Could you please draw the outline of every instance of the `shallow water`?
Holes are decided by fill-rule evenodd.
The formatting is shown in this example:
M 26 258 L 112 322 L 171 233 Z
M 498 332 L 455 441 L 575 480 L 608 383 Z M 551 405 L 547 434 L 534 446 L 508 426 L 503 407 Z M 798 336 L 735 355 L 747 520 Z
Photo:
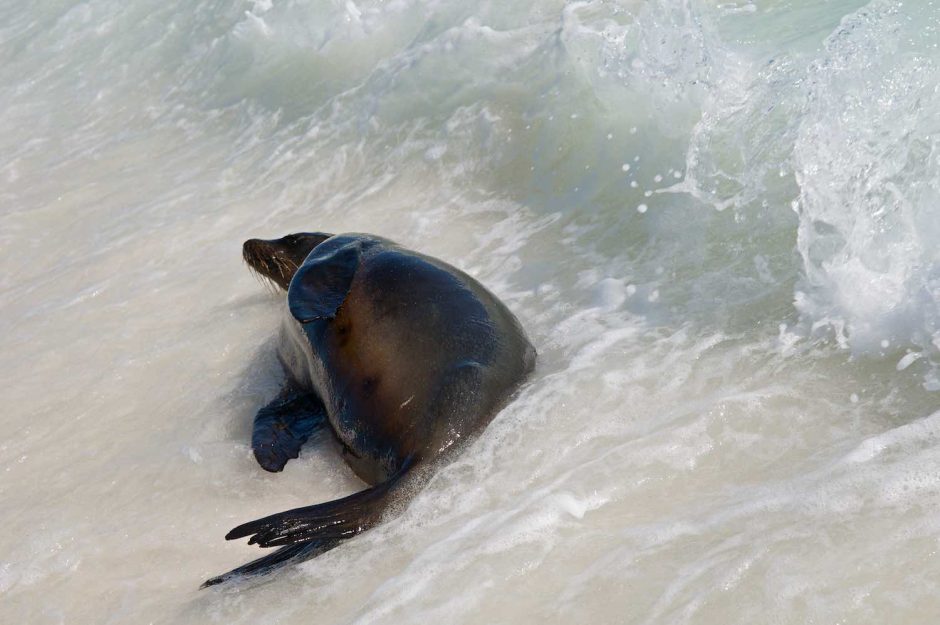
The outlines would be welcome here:
M 104 0 L 34 3 L 0 4 L 0 370 L 4 371 L 0 447 L 0 621 L 14 623 L 578 623 L 928 623 L 940 608 L 940 3 L 854 0 L 523 2 Z M 256 548 L 222 540 L 233 525 L 277 511 L 337 497 L 362 487 L 323 436 L 276 476 L 259 470 L 247 447 L 251 418 L 281 384 L 273 344 L 281 301 L 254 280 L 239 259 L 243 239 L 310 230 L 375 232 L 463 267 L 496 292 L 520 317 L 541 355 L 534 377 L 473 446 L 432 481 L 402 517 L 312 561 L 257 583 L 198 591 L 199 582 L 260 555 Z

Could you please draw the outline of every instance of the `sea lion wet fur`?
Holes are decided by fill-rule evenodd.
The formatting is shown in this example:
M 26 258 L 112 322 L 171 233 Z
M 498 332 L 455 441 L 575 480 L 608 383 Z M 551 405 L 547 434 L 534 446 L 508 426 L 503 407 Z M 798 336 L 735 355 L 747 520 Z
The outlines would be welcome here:
M 443 261 L 406 249 L 385 238 L 364 234 L 300 233 L 273 240 L 248 240 L 243 247 L 243 258 L 256 273 L 288 292 L 278 349 L 288 382 L 277 398 L 257 413 L 251 445 L 262 468 L 278 472 L 316 429 L 328 428 L 342 445 L 344 460 L 371 487 L 342 499 L 279 513 L 235 527 L 225 538 L 250 537 L 249 543 L 282 549 L 206 582 L 209 586 L 237 576 L 264 574 L 291 561 L 312 557 L 375 525 L 391 510 L 400 509 L 415 490 L 407 486 L 425 480 L 432 468 L 484 428 L 534 368 L 536 354 L 514 314 L 475 279 Z

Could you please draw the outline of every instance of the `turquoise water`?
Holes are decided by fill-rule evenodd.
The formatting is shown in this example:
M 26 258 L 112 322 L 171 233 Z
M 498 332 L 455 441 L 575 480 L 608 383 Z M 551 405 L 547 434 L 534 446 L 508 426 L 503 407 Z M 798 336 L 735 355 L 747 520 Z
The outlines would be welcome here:
M 29 3 L 13 0 L 0 6 L 0 362 L 4 410 L 0 418 L 0 621 L 29 623 L 411 623 L 928 623 L 940 612 L 940 137 L 940 3 L 887 1 L 357 2 L 108 1 Z M 517 313 L 541 353 L 537 373 L 476 444 L 435 478 L 401 518 L 262 584 L 198 591 L 199 582 L 259 555 L 257 548 L 223 541 L 225 531 L 246 520 L 361 489 L 327 440 L 316 441 L 280 475 L 262 474 L 247 448 L 251 417 L 280 387 L 273 344 L 282 302 L 254 280 L 239 259 L 242 240 L 301 230 L 374 232 L 457 265 L 479 278 Z

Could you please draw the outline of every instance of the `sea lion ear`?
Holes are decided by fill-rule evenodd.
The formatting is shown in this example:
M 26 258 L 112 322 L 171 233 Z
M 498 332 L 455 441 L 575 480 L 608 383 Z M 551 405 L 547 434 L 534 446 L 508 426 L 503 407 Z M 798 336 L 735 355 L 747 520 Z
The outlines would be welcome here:
M 336 248 L 319 251 L 315 249 L 296 272 L 290 284 L 288 292 L 288 300 L 290 311 L 297 321 L 305 323 L 318 319 L 330 319 L 334 317 L 349 293 L 352 281 L 360 263 L 362 249 L 360 242 L 356 241 Z

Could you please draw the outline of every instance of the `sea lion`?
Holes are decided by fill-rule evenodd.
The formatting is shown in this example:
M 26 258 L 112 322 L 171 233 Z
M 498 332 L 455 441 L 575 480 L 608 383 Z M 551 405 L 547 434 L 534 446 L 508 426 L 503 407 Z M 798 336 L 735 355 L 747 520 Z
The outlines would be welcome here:
M 288 293 L 278 351 L 286 376 L 285 387 L 275 400 L 257 412 L 251 446 L 260 465 L 268 471 L 280 471 L 313 432 L 327 425 L 342 445 L 344 461 L 371 487 L 342 499 L 291 510 L 240 525 L 225 535 L 228 540 L 251 536 L 249 543 L 265 547 L 281 546 L 278 551 L 205 582 L 204 587 L 238 576 L 265 574 L 289 561 L 310 558 L 375 525 L 387 514 L 401 509 L 414 490 L 410 485 L 427 478 L 432 468 L 481 431 L 533 369 L 536 353 L 518 321 L 506 306 L 472 277 L 442 261 L 401 247 L 388 239 L 366 234 L 300 233 L 273 240 L 248 240 L 243 247 L 243 256 L 250 268 Z

